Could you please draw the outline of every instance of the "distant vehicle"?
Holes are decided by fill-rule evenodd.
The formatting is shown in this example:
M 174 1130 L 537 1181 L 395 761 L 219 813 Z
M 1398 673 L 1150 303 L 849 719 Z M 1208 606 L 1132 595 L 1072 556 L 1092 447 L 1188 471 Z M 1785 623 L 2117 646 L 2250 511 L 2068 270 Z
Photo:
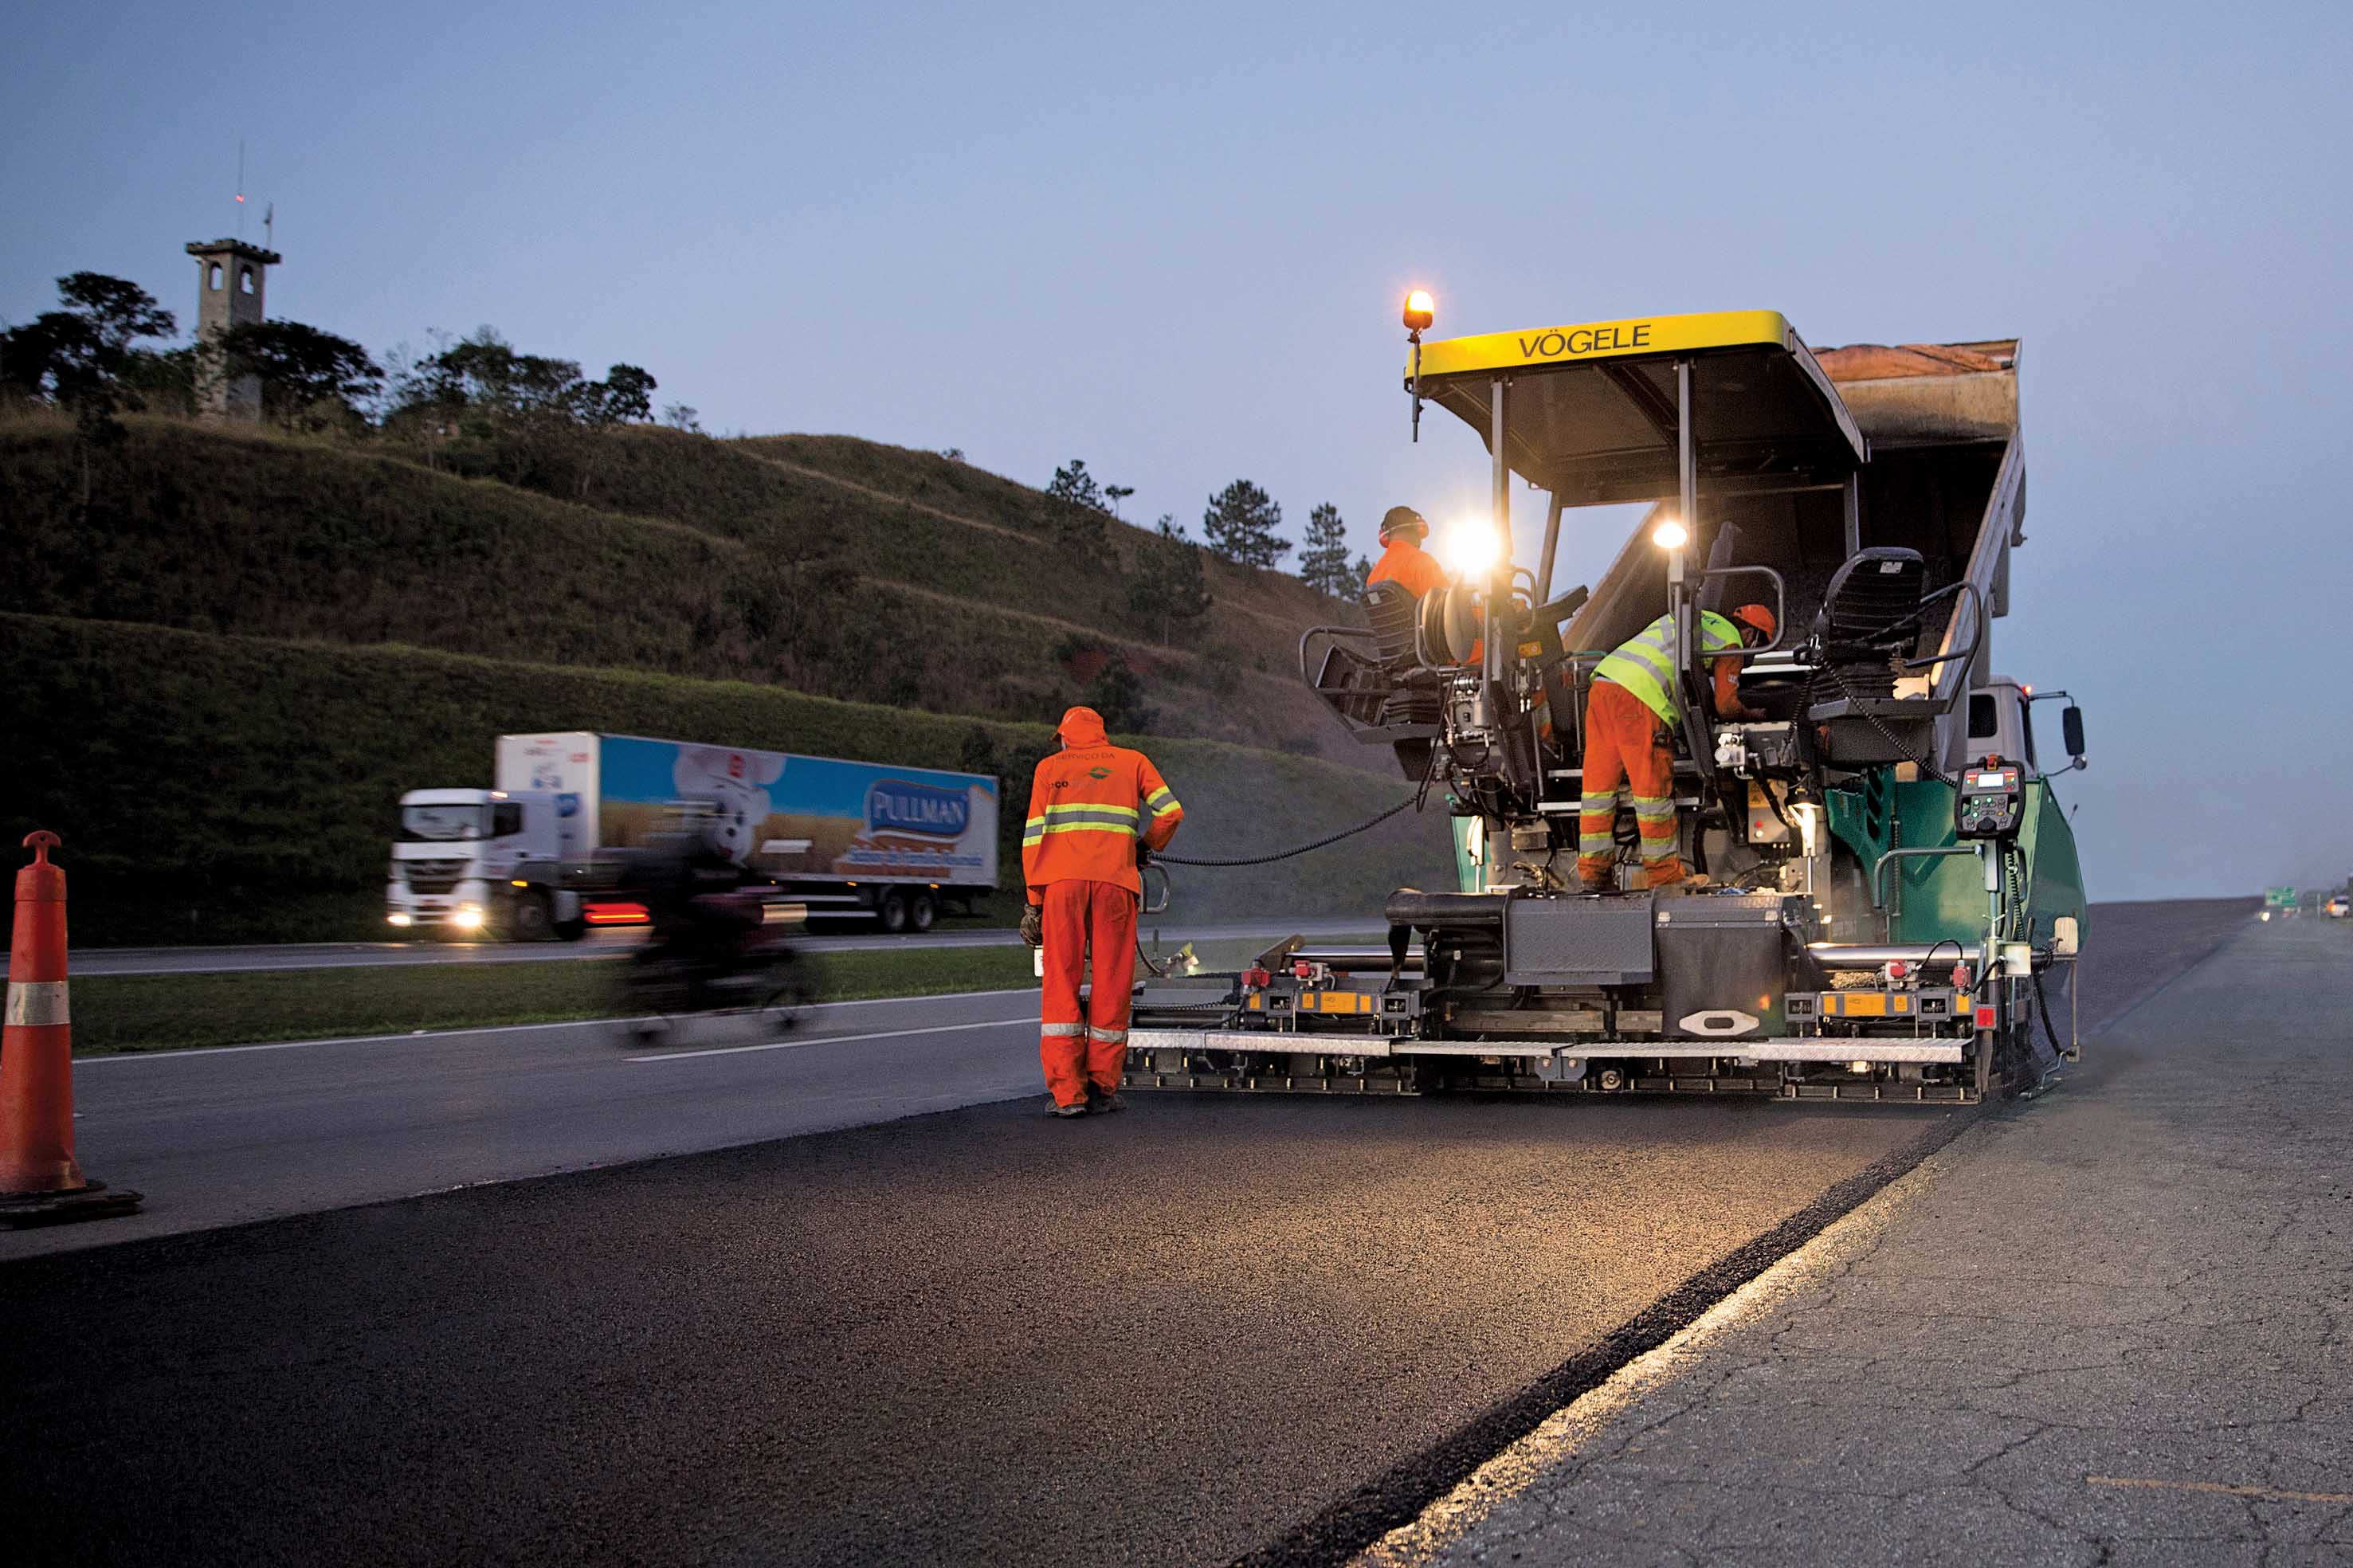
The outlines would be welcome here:
M 2328 899 L 2325 907 L 2327 915 L 2334 919 L 2343 919 L 2353 914 L 2353 900 L 2344 894 L 2338 894 Z
M 578 939 L 591 924 L 642 922 L 643 910 L 611 894 L 628 851 L 692 814 L 708 839 L 765 888 L 806 906 L 811 917 L 869 920 L 892 933 L 928 931 L 944 905 L 964 910 L 997 883 L 998 780 L 989 776 L 622 735 L 560 732 L 498 737 L 494 789 L 418 789 L 405 793 L 386 881 L 387 922 L 396 928 L 520 940 Z

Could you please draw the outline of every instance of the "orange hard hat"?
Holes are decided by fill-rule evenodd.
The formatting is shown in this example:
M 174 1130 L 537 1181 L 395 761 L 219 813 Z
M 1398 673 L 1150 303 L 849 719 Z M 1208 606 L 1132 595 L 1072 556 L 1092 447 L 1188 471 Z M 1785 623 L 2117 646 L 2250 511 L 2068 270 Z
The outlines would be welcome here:
M 1757 604 L 1747 604 L 1734 610 L 1732 617 L 1735 621 L 1746 623 L 1762 631 L 1768 642 L 1778 634 L 1778 621 L 1773 612 L 1767 606 Z

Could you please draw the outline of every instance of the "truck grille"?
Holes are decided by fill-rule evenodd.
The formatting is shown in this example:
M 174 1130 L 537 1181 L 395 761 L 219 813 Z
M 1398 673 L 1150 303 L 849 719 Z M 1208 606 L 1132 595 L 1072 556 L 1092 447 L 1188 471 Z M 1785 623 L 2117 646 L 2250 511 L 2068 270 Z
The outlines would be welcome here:
M 449 893 L 464 878 L 470 863 L 463 859 L 411 859 L 401 862 L 404 879 L 413 892 L 430 895 Z

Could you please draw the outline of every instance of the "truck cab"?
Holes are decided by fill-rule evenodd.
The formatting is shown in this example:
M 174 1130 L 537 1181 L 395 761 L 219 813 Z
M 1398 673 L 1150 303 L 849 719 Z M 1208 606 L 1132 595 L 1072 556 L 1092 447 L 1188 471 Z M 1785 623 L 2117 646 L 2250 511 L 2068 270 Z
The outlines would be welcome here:
M 387 879 L 387 923 L 396 929 L 535 940 L 554 936 L 574 941 L 586 931 L 578 893 L 562 887 L 562 866 L 568 841 L 566 797 L 558 795 L 467 789 L 419 789 L 404 794 Z

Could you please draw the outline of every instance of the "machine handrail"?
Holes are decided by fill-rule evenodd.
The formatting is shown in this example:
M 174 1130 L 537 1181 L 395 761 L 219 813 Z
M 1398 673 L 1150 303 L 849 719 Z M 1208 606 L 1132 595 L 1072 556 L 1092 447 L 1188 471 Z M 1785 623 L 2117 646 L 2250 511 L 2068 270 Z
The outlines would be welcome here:
M 1971 626 L 1972 638 L 1968 649 L 1957 652 L 1943 652 L 1903 662 L 1902 668 L 1908 670 L 1923 668 L 1959 660 L 1973 660 L 1981 646 L 1989 617 L 1985 613 L 1983 596 L 1973 582 L 1962 579 L 1923 597 L 1915 616 L 1945 597 L 1964 591 L 1969 595 L 1973 608 Z
M 1767 643 L 1757 647 L 1736 650 L 1744 659 L 1778 650 L 1788 645 L 1783 640 L 1788 627 L 1788 594 L 1785 579 L 1775 568 L 1758 564 L 1704 569 L 1698 575 L 1702 580 L 1746 574 L 1763 575 L 1770 581 L 1775 591 L 1777 632 Z

